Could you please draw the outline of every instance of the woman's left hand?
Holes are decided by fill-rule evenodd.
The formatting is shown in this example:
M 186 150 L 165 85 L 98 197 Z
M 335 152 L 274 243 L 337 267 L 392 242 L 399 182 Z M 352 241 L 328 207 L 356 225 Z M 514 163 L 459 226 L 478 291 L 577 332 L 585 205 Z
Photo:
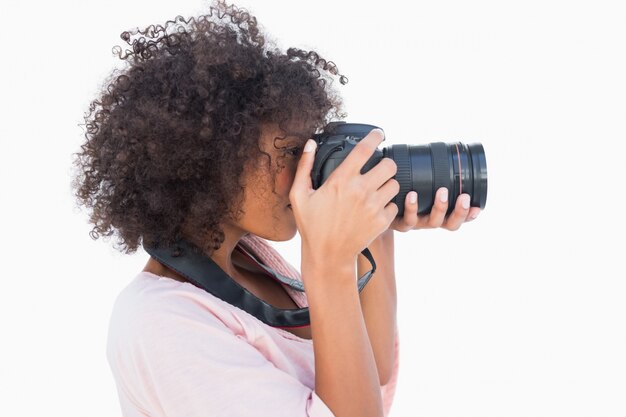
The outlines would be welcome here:
M 404 216 L 393 220 L 388 230 L 393 230 L 404 232 L 411 230 L 433 228 L 441 228 L 452 231 L 458 230 L 463 223 L 475 219 L 481 211 L 479 207 L 470 207 L 470 198 L 469 194 L 461 194 L 457 199 L 453 212 L 446 219 L 446 214 L 448 207 L 448 192 L 446 188 L 442 187 L 437 190 L 435 198 L 435 202 L 430 213 L 426 215 L 417 216 L 418 204 L 409 202 L 411 194 L 417 195 L 415 191 L 408 193 L 405 201 Z

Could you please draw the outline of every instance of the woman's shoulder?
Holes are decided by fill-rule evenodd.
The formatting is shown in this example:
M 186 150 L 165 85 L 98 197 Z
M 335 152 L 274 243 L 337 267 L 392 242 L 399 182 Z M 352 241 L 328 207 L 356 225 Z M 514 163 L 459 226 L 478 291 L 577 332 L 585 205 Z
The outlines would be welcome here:
M 254 330 L 239 318 L 231 305 L 189 283 L 179 281 L 145 271 L 140 271 L 116 297 L 112 311 L 109 328 L 109 338 L 121 337 L 130 339 L 144 337 L 161 337 L 161 333 L 180 326 L 192 323 L 199 328 L 205 329 L 209 326 L 214 329 L 237 335 L 246 335 Z

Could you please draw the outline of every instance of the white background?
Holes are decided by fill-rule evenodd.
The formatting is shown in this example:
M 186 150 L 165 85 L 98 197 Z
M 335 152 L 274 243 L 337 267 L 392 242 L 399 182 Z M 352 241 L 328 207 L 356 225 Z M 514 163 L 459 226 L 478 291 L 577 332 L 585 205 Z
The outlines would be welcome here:
M 619 1 L 494 1 L 369 2 L 245 0 L 237 3 L 253 12 L 280 47 L 312 48 L 335 63 L 351 81 L 340 89 L 351 121 L 376 124 L 386 129 L 387 144 L 441 141 L 482 142 L 488 155 L 489 191 L 487 206 L 478 219 L 453 233 L 441 230 L 416 231 L 396 236 L 396 266 L 402 366 L 392 416 L 626 416 L 626 274 L 624 270 L 626 113 L 626 14 Z M 75 208 L 69 185 L 71 157 L 83 141 L 82 117 L 105 76 L 120 61 L 110 53 L 123 30 L 165 22 L 179 14 L 187 16 L 202 13 L 207 4 L 198 0 L 140 0 L 25 2 L 1 1 L 3 45 L 0 61 L 0 216 L 2 285 L 0 291 L 0 416 L 120 416 L 116 391 L 104 353 L 109 314 L 116 294 L 143 268 L 147 254 L 123 255 L 112 249 L 112 241 L 91 241 L 86 214 Z M 299 267 L 299 239 L 275 244 L 288 260 Z

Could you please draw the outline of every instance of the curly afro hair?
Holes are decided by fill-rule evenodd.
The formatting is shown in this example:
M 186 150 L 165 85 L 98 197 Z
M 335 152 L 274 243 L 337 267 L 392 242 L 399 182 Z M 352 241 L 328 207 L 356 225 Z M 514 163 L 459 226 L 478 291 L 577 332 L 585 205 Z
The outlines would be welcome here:
M 78 202 L 90 210 L 91 237 L 118 235 L 117 249 L 125 253 L 134 253 L 141 244 L 171 244 L 182 237 L 190 239 L 209 255 L 221 246 L 225 236 L 220 225 L 226 219 L 237 220 L 242 213 L 243 193 L 242 174 L 248 161 L 257 161 L 264 154 L 271 159 L 258 145 L 263 126 L 277 125 L 286 136 L 301 138 L 303 142 L 333 119 L 346 117 L 341 112 L 342 101 L 331 87 L 336 76 L 343 85 L 347 81 L 334 64 L 321 58 L 316 52 L 290 48 L 285 53 L 268 45 L 257 24 L 257 19 L 244 10 L 220 1 L 210 6 L 208 14 L 186 20 L 180 15 L 162 25 L 151 25 L 144 30 L 123 31 L 121 38 L 133 48 L 123 52 L 119 45 L 112 49 L 125 64 L 124 69 L 113 69 L 85 116 L 86 140 L 72 162 L 77 170 L 71 182 Z

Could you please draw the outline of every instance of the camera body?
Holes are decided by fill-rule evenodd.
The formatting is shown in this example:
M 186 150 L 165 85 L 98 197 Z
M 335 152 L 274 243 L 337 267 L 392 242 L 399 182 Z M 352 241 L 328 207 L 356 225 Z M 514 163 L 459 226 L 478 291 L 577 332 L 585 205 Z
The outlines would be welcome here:
M 362 175 L 373 168 L 383 157 L 388 157 L 396 162 L 398 169 L 394 178 L 400 183 L 400 191 L 392 200 L 398 207 L 398 217 L 403 215 L 406 196 L 410 191 L 416 191 L 418 195 L 418 214 L 425 214 L 431 211 L 436 190 L 445 186 L 450 194 L 448 213 L 452 212 L 457 197 L 464 192 L 471 195 L 471 205 L 483 209 L 486 203 L 487 187 L 487 171 L 485 154 L 481 144 L 475 143 L 467 145 L 460 142 L 449 143 L 435 142 L 424 145 L 395 145 L 376 150 L 360 171 Z M 318 145 L 311 173 L 313 188 L 318 189 L 331 174 L 343 161 L 355 146 L 377 126 L 366 124 L 339 122 L 332 122 L 327 125 L 322 133 L 313 136 Z

